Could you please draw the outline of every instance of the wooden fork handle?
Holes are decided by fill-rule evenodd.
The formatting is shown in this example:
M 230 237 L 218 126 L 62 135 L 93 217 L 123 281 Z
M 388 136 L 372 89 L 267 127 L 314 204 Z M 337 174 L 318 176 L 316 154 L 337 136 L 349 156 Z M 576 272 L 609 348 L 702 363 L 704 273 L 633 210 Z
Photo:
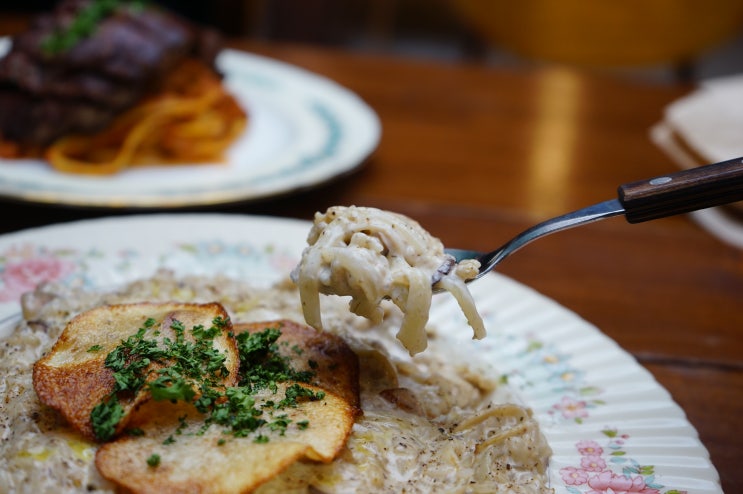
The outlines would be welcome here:
M 618 189 L 618 199 L 624 208 L 627 221 L 631 223 L 638 223 L 642 222 L 743 200 L 743 157 L 685 170 L 670 174 L 622 185 Z

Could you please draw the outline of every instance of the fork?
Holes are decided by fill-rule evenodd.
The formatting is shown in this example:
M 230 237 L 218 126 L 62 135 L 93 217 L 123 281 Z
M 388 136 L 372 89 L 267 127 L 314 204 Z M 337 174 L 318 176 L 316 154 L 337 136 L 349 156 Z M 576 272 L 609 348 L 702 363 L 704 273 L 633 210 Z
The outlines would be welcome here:
M 470 259 L 479 260 L 480 266 L 478 274 L 466 282 L 474 281 L 494 269 L 496 265 L 515 252 L 531 242 L 547 235 L 614 216 L 624 215 L 629 223 L 638 223 L 743 200 L 743 157 L 685 170 L 649 179 L 629 183 L 619 186 L 617 198 L 598 203 L 542 222 L 524 231 L 494 251 L 486 253 L 471 250 L 455 249 L 444 249 L 457 262 Z M 452 267 L 454 262 L 445 262 L 431 281 L 435 285 Z

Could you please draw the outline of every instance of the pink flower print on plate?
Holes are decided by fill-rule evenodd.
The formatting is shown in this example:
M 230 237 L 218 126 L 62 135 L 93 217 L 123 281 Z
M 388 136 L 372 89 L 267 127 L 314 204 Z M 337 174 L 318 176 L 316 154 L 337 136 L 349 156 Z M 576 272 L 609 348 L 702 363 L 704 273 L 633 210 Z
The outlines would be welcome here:
M 579 421 L 584 418 L 588 417 L 587 403 L 583 400 L 577 400 L 567 396 L 564 396 L 559 403 L 554 405 L 553 408 L 559 411 L 564 418 Z
M 23 293 L 33 290 L 39 283 L 60 280 L 75 270 L 75 264 L 58 258 L 47 256 L 40 256 L 10 261 L 5 264 L 0 275 L 0 302 L 9 302 L 18 300 Z
M 603 446 L 594 440 L 580 440 L 575 445 L 576 449 L 580 455 L 580 465 L 564 467 L 560 469 L 560 476 L 569 494 L 686 494 L 685 491 L 674 489 L 662 490 L 666 488 L 657 481 L 653 465 L 641 465 L 636 461 L 628 456 L 624 448 L 626 443 L 630 436 L 626 434 L 620 434 L 614 429 L 604 429 L 603 433 L 608 439 L 608 443 Z
M 589 440 L 583 440 L 576 443 L 576 448 L 581 456 L 594 456 L 603 454 L 603 449 L 600 444 L 595 441 Z
M 659 490 L 654 488 L 648 487 L 643 477 L 638 475 L 634 476 L 618 475 L 609 471 L 604 471 L 598 475 L 589 479 L 587 484 L 593 489 L 586 492 L 589 494 L 660 494 Z

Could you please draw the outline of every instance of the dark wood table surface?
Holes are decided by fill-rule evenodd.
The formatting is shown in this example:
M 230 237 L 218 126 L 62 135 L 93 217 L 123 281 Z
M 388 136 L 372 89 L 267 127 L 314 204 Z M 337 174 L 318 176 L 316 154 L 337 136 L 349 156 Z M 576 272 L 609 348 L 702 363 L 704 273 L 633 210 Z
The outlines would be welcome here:
M 649 140 L 649 128 L 661 119 L 664 106 L 693 89 L 689 86 L 652 83 L 561 68 L 505 69 L 470 63 L 429 62 L 306 46 L 234 41 L 232 46 L 295 64 L 330 78 L 356 92 L 380 115 L 383 132 L 378 149 L 358 171 L 317 188 L 258 202 L 209 207 L 200 210 L 311 219 L 313 213 L 333 205 L 365 205 L 396 211 L 413 217 L 448 246 L 490 250 L 540 220 L 613 197 L 619 184 L 676 171 L 675 165 Z M 743 411 L 743 252 L 714 238 L 685 215 L 632 225 L 617 217 L 541 239 L 504 262 L 498 271 L 543 293 L 601 329 L 647 368 L 683 409 L 709 451 L 727 493 L 743 492 L 742 443 L 736 432 Z M 79 219 L 136 213 L 143 211 L 85 209 L 3 202 L 0 233 Z

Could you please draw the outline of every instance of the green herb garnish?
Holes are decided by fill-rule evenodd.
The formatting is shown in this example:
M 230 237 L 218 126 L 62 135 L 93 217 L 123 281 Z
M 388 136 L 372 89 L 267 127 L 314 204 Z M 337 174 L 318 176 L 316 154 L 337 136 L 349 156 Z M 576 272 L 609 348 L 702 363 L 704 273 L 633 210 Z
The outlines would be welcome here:
M 146 460 L 148 465 L 148 466 L 153 467 L 153 468 L 159 466 L 161 459 L 159 455 L 157 454 L 153 454 Z
M 315 373 L 307 371 L 294 371 L 290 364 L 290 359 L 279 354 L 276 342 L 282 333 L 277 329 L 273 328 L 268 328 L 261 332 L 253 333 L 242 333 L 237 336 L 237 341 L 240 358 L 241 379 L 240 384 L 256 390 L 267 388 L 275 391 L 276 383 L 287 381 L 309 382 Z
M 154 339 L 148 336 L 156 334 L 156 320 L 148 319 L 136 333 L 129 337 L 107 355 L 105 365 L 112 370 L 115 382 L 114 391 L 92 410 L 91 418 L 96 438 L 104 441 L 112 438 L 124 413 L 120 398 L 130 397 L 147 388 L 154 400 L 182 401 L 192 403 L 199 412 L 205 415 L 204 431 L 212 425 L 220 425 L 233 437 L 244 437 L 264 426 L 283 435 L 291 422 L 286 415 L 273 415 L 273 411 L 296 406 L 300 400 L 322 400 L 326 394 L 305 388 L 299 383 L 308 383 L 315 374 L 310 371 L 294 371 L 290 359 L 278 353 L 277 341 L 281 334 L 277 328 L 268 328 L 258 333 L 240 333 L 236 338 L 240 362 L 240 373 L 237 387 L 225 387 L 220 384 L 228 372 L 225 366 L 226 356 L 214 347 L 214 339 L 224 331 L 229 322 L 217 317 L 210 327 L 196 326 L 190 329 L 192 340 L 186 340 L 186 329 L 180 321 L 174 321 L 171 325 L 175 338 Z M 267 389 L 276 393 L 281 382 L 291 382 L 283 395 L 274 400 L 265 400 L 257 407 L 255 393 Z M 188 427 L 184 416 L 174 434 L 180 434 Z M 268 437 L 260 433 L 254 441 L 267 442 Z M 303 429 L 308 426 L 304 420 L 298 427 Z M 176 441 L 171 435 L 165 445 Z
M 113 392 L 92 410 L 91 419 L 94 432 L 97 438 L 104 441 L 112 438 L 123 415 L 123 408 L 119 400 L 119 396 L 132 396 L 146 387 L 155 400 L 190 401 L 196 396 L 193 385 L 204 387 L 213 386 L 229 372 L 224 365 L 226 357 L 213 346 L 213 339 L 227 323 L 217 317 L 208 331 L 199 326 L 193 328 L 194 341 L 186 341 L 185 330 L 179 321 L 174 321 L 171 327 L 175 334 L 175 341 L 165 337 L 162 341 L 145 338 L 157 322 L 149 318 L 136 333 L 125 340 L 106 356 L 105 365 L 112 370 L 115 383 Z M 154 369 L 153 364 L 158 364 L 160 368 Z
M 141 10 L 147 2 L 143 0 L 93 0 L 81 9 L 67 27 L 61 28 L 42 40 L 41 47 L 44 53 L 48 55 L 55 55 L 69 50 L 82 40 L 94 34 L 101 21 L 113 14 L 118 8 L 127 6 L 133 10 Z
M 101 440 L 107 440 L 113 437 L 116 431 L 116 428 L 124 414 L 124 410 L 120 403 L 117 399 L 110 398 L 95 406 L 91 412 L 91 419 L 95 435 Z

